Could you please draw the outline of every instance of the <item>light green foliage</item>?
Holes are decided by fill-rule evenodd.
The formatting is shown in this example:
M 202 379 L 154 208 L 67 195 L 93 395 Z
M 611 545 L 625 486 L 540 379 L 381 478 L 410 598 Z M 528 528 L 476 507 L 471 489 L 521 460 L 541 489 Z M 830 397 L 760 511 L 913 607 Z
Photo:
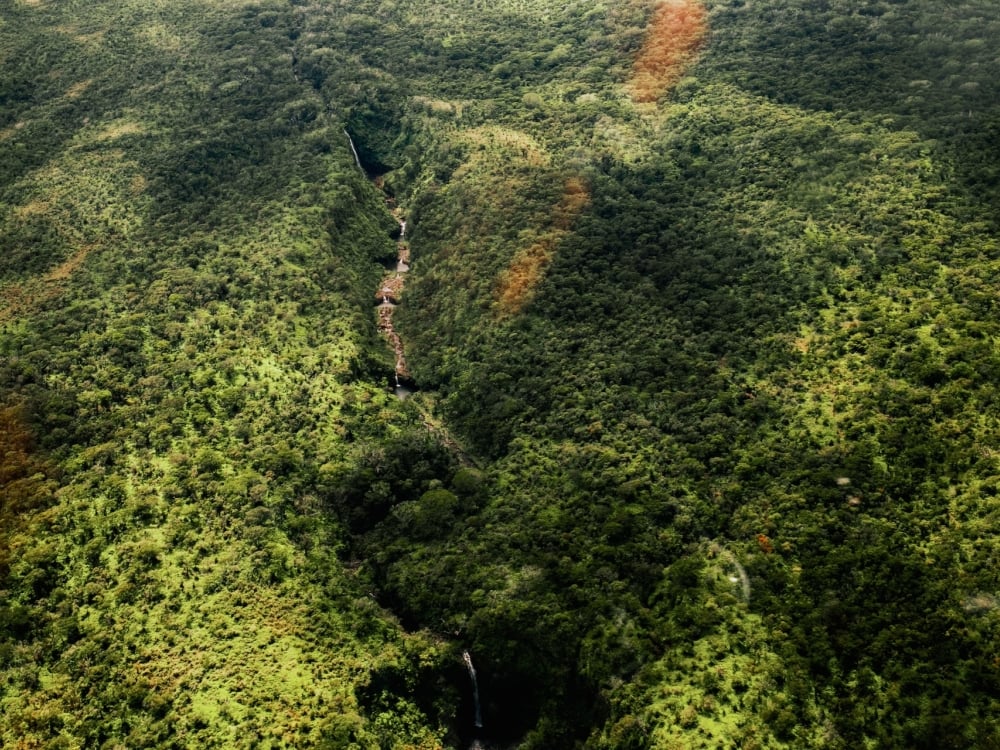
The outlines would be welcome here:
M 696 62 L 657 106 L 633 106 L 626 86 L 652 4 L 420 0 L 296 3 L 188 0 L 87 5 L 15 2 L 0 23 L 0 398 L 4 410 L 0 551 L 0 743 L 30 747 L 459 747 L 471 739 L 467 647 L 479 670 L 486 738 L 530 748 L 990 747 L 998 743 L 997 599 L 997 200 L 997 8 L 985 0 L 705 2 L 709 34 Z M 413 263 L 395 322 L 421 393 L 401 402 L 385 389 L 392 356 L 376 333 L 371 296 L 396 250 L 386 197 L 404 208 Z M 382 173 L 383 194 L 356 167 L 345 127 L 368 171 Z
M 336 556 L 344 547 L 343 530 L 316 489 L 317 467 L 350 464 L 361 443 L 410 422 L 374 380 L 389 367 L 368 310 L 368 297 L 381 272 L 374 260 L 390 250 L 389 219 L 375 190 L 356 171 L 340 128 L 312 88 L 295 83 L 288 16 L 238 4 L 165 3 L 74 10 L 49 4 L 22 4 L 2 28 L 4 51 L 21 62 L 4 80 L 13 107 L 5 109 L 2 236 L 6 247 L 2 289 L 4 402 L 20 403 L 36 436 L 34 449 L 59 468 L 56 496 L 5 539 L 3 657 L 1 742 L 28 746 L 377 747 L 380 729 L 369 729 L 358 695 L 379 668 L 421 669 L 395 653 L 401 643 L 426 637 L 408 635 L 368 596 L 370 583 Z M 427 742 L 441 733 L 415 705 L 406 704 L 404 717 Z

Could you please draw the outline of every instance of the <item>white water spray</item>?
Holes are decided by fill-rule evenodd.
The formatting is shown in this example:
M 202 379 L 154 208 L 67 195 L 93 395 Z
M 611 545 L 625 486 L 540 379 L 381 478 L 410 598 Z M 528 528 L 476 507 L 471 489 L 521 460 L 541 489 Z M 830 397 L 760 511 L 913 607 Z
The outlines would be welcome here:
M 482 728 L 482 723 L 480 703 L 476 671 L 475 671 L 469 650 L 464 650 L 462 656 L 465 663 L 472 683 L 475 713 L 475 727 Z
M 347 138 L 349 143 L 357 165 L 360 170 L 364 173 L 366 173 L 360 161 L 359 156 L 352 139 L 345 127 L 343 132 Z
M 720 555 L 726 559 L 733 566 L 734 574 L 727 576 L 731 583 L 738 584 L 741 592 L 745 601 L 749 602 L 751 595 L 751 581 L 745 569 L 732 552 L 717 543 L 712 543 L 710 550 L 715 554 Z
M 738 582 L 745 601 L 749 602 L 751 594 L 751 585 L 749 577 L 744 567 L 732 556 L 731 561 L 735 569 L 737 575 L 729 577 L 734 584 Z

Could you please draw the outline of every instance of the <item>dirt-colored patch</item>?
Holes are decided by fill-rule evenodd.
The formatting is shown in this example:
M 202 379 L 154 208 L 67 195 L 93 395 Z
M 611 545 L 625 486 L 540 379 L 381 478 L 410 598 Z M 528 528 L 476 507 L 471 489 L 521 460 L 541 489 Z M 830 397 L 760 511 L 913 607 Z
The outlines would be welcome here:
M 387 298 L 394 302 L 398 302 L 402 295 L 404 282 L 401 276 L 397 275 L 396 276 L 387 278 L 383 280 L 379 288 L 375 293 L 375 298 L 379 300 Z
M 68 259 L 54 268 L 46 275 L 44 280 L 48 282 L 62 281 L 68 279 L 82 264 L 91 250 L 93 246 L 87 246 L 77 251 Z
M 632 98 L 637 103 L 649 103 L 657 101 L 667 90 L 677 82 L 693 61 L 705 38 L 707 27 L 705 10 L 697 0 L 666 0 L 655 8 L 646 32 L 644 43 L 634 63 L 629 87 Z
M 0 141 L 5 140 L 11 137 L 19 130 L 23 129 L 27 125 L 26 121 L 19 121 L 12 125 L 0 131 Z
M 34 216 L 39 216 L 47 214 L 51 207 L 51 203 L 45 200 L 37 199 L 13 209 L 13 213 L 14 217 L 20 220 L 24 220 Z
M 92 84 L 92 79 L 85 79 L 87 80 L 80 81 L 72 85 L 66 90 L 65 95 L 68 99 L 74 100 L 79 98 Z
M 32 278 L 24 282 L 11 284 L 0 290 L 0 322 L 11 320 L 25 314 L 42 303 L 55 298 L 63 292 L 63 284 L 78 270 L 95 246 L 89 245 L 77 250 L 74 254 L 42 276 Z
M 141 134 L 146 132 L 144 127 L 139 123 L 128 121 L 120 121 L 110 125 L 102 130 L 95 138 L 99 141 L 107 141 L 112 140 L 129 135 Z
M 534 296 L 535 290 L 552 260 L 558 245 L 568 234 L 577 217 L 590 202 L 590 195 L 586 184 L 581 178 L 574 176 L 566 180 L 562 196 L 553 210 L 553 218 L 548 232 L 528 247 L 516 253 L 509 266 L 500 277 L 495 294 L 496 309 L 499 315 L 504 316 L 519 313 Z

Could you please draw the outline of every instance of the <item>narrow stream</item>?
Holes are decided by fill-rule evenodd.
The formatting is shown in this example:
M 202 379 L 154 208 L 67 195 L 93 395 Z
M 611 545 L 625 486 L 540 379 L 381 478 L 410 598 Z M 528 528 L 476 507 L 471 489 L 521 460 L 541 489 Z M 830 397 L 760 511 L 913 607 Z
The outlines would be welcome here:
M 357 166 L 363 173 L 367 174 L 360 160 L 358 152 L 352 139 L 346 128 L 343 131 L 348 140 L 352 152 Z
M 399 235 L 397 243 L 397 258 L 393 268 L 387 271 L 374 295 L 377 305 L 378 329 L 387 340 L 395 355 L 394 378 L 390 384 L 397 398 L 404 399 L 413 393 L 415 389 L 406 363 L 403 344 L 401 339 L 393 324 L 393 313 L 401 298 L 404 285 L 404 276 L 410 267 L 410 252 L 409 245 L 405 238 L 407 223 L 402 214 L 401 209 L 395 208 L 391 211 L 399 226 Z M 347 139 L 357 167 L 366 177 L 370 177 L 362 164 L 358 151 L 348 131 L 344 127 L 343 132 Z M 379 176 L 375 176 L 373 180 L 376 187 L 382 192 L 382 182 Z M 392 202 L 387 195 L 387 204 Z
M 477 674 L 473 664 L 470 652 L 464 649 L 462 656 L 471 680 L 475 714 L 475 727 L 479 729 L 483 727 L 478 686 Z
M 397 245 L 397 258 L 394 268 L 385 274 L 375 295 L 378 306 L 378 329 L 388 341 L 394 352 L 395 360 L 393 389 L 396 396 L 403 400 L 413 392 L 411 376 L 406 363 L 403 343 L 393 324 L 393 314 L 402 297 L 404 285 L 404 275 L 409 269 L 410 251 L 408 243 L 404 240 L 406 224 L 398 209 L 393 213 L 400 226 L 400 233 Z
M 411 395 L 416 389 L 406 362 L 403 343 L 393 324 L 394 311 L 401 302 L 405 283 L 405 275 L 410 269 L 410 247 L 406 237 L 407 223 L 402 213 L 402 209 L 397 207 L 390 212 L 399 224 L 396 262 L 384 274 L 374 295 L 379 331 L 387 340 L 395 355 L 394 375 L 390 384 L 395 395 L 402 400 Z M 477 674 L 469 650 L 463 650 L 462 659 L 470 680 L 474 712 L 474 731 L 469 750 L 486 750 L 486 746 L 480 736 L 483 726 L 483 721 Z M 453 451 L 462 465 L 469 467 L 478 465 L 449 434 L 446 428 L 426 413 L 423 425 L 438 437 L 444 445 Z M 351 137 L 345 128 L 344 133 L 348 140 L 357 166 L 368 177 Z M 375 178 L 375 185 L 382 190 L 381 179 Z M 391 205 L 393 201 L 387 198 L 387 203 Z

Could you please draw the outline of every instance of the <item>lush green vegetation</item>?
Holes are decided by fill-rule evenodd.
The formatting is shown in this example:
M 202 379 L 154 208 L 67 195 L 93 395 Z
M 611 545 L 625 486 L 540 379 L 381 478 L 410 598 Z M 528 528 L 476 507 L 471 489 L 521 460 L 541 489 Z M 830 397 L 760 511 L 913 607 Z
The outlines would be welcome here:
M 984 0 L 680 2 L 667 14 L 648 2 L 556 2 L 155 0 L 88 4 L 19 0 L 0 19 L 0 744 L 16 747 L 462 747 L 473 739 L 471 695 L 461 651 L 470 649 L 479 672 L 485 742 L 539 748 L 1000 748 L 998 504 L 998 132 L 997 8 Z M 344 130 L 406 214 L 414 264 L 395 321 L 420 392 L 402 402 L 385 389 L 394 357 L 377 333 L 371 297 L 396 246 L 383 194 L 357 169 Z M 645 78 L 638 93 L 631 62 L 641 59 Z

